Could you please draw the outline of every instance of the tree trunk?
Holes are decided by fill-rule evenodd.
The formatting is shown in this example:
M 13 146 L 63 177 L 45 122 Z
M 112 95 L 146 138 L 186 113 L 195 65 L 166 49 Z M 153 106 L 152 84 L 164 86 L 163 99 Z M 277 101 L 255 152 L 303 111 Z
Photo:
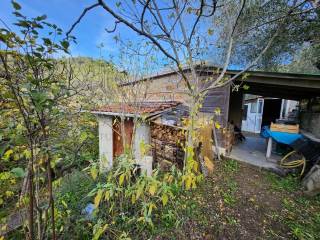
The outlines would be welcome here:
M 29 234 L 29 238 L 30 240 L 34 240 L 34 203 L 33 184 L 33 164 L 34 156 L 32 140 L 30 140 L 31 144 L 30 142 L 31 159 L 29 161 L 28 171 L 29 173 L 28 183 L 29 195 L 29 207 L 28 220 Z
M 52 239 L 55 240 L 56 240 L 55 224 L 54 207 L 54 202 L 52 190 L 52 180 L 51 167 L 51 163 L 50 156 L 48 156 L 47 166 L 48 182 L 49 199 L 50 207 L 51 220 L 52 232 Z

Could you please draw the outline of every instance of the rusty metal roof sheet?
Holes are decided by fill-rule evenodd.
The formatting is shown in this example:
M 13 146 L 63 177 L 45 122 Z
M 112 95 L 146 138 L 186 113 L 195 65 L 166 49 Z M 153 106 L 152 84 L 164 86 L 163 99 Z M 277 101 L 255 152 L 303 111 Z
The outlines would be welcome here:
M 179 105 L 182 103 L 175 101 L 154 101 L 150 102 L 144 102 L 122 103 L 112 103 L 98 108 L 93 111 L 95 113 L 109 113 L 138 114 L 136 115 L 151 114 L 161 112 L 163 111 Z

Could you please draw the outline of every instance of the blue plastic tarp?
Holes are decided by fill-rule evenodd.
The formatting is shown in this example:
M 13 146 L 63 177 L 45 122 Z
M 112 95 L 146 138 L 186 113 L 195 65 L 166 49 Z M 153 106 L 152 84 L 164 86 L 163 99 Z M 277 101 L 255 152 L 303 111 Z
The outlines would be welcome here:
M 260 135 L 265 138 L 269 138 L 270 137 L 276 141 L 277 142 L 289 145 L 293 143 L 295 141 L 303 137 L 301 136 L 303 135 L 296 133 L 290 133 L 271 131 L 268 126 L 267 128 L 266 126 L 262 128 Z

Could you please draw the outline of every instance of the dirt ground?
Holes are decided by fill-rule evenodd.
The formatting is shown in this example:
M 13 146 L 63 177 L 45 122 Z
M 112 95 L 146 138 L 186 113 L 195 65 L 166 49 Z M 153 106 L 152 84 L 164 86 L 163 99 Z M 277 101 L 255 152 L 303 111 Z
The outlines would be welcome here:
M 320 197 L 311 198 L 305 197 L 299 189 L 299 179 L 295 177 L 291 176 L 284 178 L 256 168 L 230 160 L 225 160 L 223 162 L 216 164 L 214 174 L 203 182 L 199 188 L 194 191 L 191 195 L 186 197 L 186 203 L 189 209 L 182 217 L 187 219 L 181 227 L 176 229 L 172 235 L 160 239 L 247 239 L 320 239 Z

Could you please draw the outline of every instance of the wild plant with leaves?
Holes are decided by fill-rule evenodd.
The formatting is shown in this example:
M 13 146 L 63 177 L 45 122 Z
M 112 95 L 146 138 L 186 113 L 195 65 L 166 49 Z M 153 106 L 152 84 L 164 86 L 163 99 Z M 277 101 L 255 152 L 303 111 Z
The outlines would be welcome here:
M 174 209 L 176 199 L 185 191 L 196 187 L 196 184 L 202 179 L 200 174 L 195 181 L 186 178 L 181 171 L 174 167 L 168 172 L 161 172 L 156 168 L 151 176 L 147 176 L 146 172 L 141 171 L 131 156 L 127 154 L 123 154 L 118 158 L 114 168 L 107 173 L 99 173 L 97 165 L 92 165 L 88 170 L 91 176 L 97 183 L 94 189 L 87 195 L 91 198 L 95 208 L 93 218 L 88 221 L 92 223 L 93 240 L 101 238 L 106 239 L 115 239 L 123 237 L 125 235 L 128 239 L 143 235 L 147 236 L 154 231 L 156 225 L 169 220 L 171 224 L 178 224 L 178 216 Z
M 19 31 L 13 31 L 8 25 L 0 29 L 0 74 L 1 104 L 6 105 L 1 111 L 1 118 L 4 118 L 3 131 L 8 134 L 4 146 L 2 161 L 17 160 L 22 168 L 26 169 L 18 206 L 21 209 L 28 207 L 28 226 L 25 228 L 27 239 L 43 239 L 50 234 L 52 239 L 56 239 L 55 228 L 54 200 L 52 192 L 52 176 L 54 166 L 60 159 L 54 140 L 61 120 L 67 112 L 66 107 L 70 98 L 76 94 L 78 90 L 73 86 L 73 77 L 66 61 L 58 60 L 53 57 L 63 54 L 68 54 L 69 40 L 62 38 L 62 30 L 54 24 L 48 23 L 45 15 L 33 18 L 28 18 L 21 13 L 21 6 L 13 0 L 14 14 L 18 20 L 15 24 Z M 51 228 L 48 228 L 49 216 Z

